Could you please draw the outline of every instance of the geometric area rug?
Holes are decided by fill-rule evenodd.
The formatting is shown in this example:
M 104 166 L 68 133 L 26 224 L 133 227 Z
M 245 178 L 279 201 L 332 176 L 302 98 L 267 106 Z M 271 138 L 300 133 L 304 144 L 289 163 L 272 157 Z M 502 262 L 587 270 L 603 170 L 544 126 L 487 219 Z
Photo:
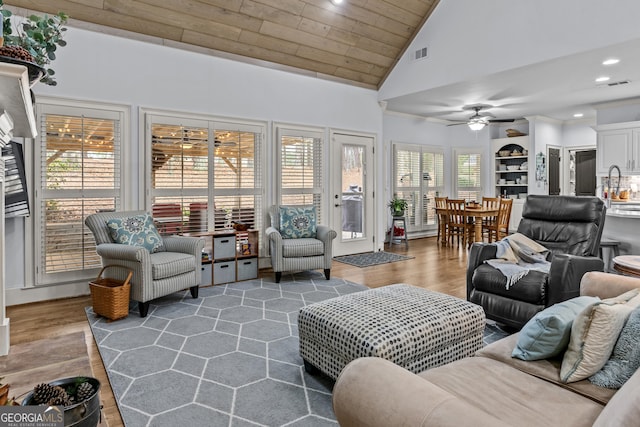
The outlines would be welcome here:
M 145 318 L 138 317 L 137 304 L 132 304 L 127 318 L 108 323 L 102 318 L 95 318 L 91 307 L 86 308 L 87 316 L 125 425 L 129 427 L 148 426 L 337 426 L 331 403 L 333 381 L 323 376 L 311 376 L 304 369 L 298 350 L 297 313 L 303 305 L 363 290 L 367 287 L 338 278 L 326 280 L 321 272 L 308 271 L 294 274 L 284 274 L 279 285 L 266 278 L 201 288 L 197 299 L 192 299 L 188 291 L 173 294 L 153 301 Z
M 352 265 L 359 267 L 365 267 L 382 264 L 411 259 L 415 258 L 414 257 L 381 251 L 377 252 L 371 252 L 352 255 L 339 256 L 334 258 L 335 261 Z

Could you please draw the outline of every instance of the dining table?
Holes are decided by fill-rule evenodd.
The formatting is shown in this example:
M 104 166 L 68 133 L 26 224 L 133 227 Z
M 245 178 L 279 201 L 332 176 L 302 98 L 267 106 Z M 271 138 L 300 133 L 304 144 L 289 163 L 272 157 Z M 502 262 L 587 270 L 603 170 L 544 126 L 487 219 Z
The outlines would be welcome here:
M 481 205 L 475 206 L 465 206 L 463 213 L 466 218 L 473 218 L 474 222 L 474 242 L 483 242 L 482 233 L 482 223 L 485 218 L 497 217 L 499 210 L 498 208 L 493 208 L 485 207 Z M 439 225 L 442 237 L 446 235 L 446 224 L 440 223 Z M 447 208 L 436 208 L 436 215 L 446 214 Z M 446 238 L 442 241 L 447 242 Z

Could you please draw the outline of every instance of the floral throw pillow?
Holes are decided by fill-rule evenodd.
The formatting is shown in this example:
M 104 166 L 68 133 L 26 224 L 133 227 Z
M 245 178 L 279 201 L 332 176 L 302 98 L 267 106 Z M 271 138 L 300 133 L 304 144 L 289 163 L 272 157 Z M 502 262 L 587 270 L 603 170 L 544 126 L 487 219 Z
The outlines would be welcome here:
M 287 239 L 302 238 L 316 238 L 316 209 L 312 206 L 307 207 L 295 206 L 280 206 L 280 232 L 283 238 Z
M 151 254 L 160 251 L 164 251 L 163 241 L 154 224 L 152 218 L 148 215 L 136 215 L 138 216 L 111 219 L 106 222 L 112 239 L 116 243 L 142 247 L 146 248 Z

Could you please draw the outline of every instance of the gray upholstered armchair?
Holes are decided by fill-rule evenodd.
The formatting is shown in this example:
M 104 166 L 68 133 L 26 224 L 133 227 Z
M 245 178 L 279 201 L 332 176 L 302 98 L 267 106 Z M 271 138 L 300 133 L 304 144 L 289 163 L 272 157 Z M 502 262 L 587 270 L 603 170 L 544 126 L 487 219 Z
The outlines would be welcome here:
M 198 288 L 201 281 L 201 254 L 204 244 L 203 239 L 194 237 L 171 236 L 162 238 L 163 249 L 153 253 L 144 247 L 115 243 L 111 236 L 107 222 L 112 219 L 120 219 L 149 214 L 144 211 L 127 211 L 123 212 L 108 212 L 92 214 L 86 218 L 85 223 L 92 232 L 96 241 L 96 251 L 102 258 L 102 265 L 121 265 L 134 271 L 131 281 L 131 299 L 137 301 L 141 317 L 146 317 L 151 300 L 188 288 L 193 298 L 198 298 Z M 112 269 L 113 278 L 124 280 L 124 273 L 116 269 Z
M 269 242 L 271 261 L 276 283 L 279 283 L 283 271 L 323 269 L 326 279 L 329 280 L 332 260 L 332 241 L 338 236 L 335 231 L 324 225 L 316 225 L 314 237 L 285 238 L 281 232 L 280 211 L 280 206 L 273 206 L 269 209 L 268 222 L 266 232 Z M 300 207 L 310 209 L 312 207 Z

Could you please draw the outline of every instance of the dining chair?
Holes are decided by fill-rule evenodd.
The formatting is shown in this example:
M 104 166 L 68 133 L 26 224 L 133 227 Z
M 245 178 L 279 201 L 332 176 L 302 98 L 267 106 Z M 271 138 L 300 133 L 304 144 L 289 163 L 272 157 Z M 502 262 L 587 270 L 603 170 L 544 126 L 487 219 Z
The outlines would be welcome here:
M 459 246 L 461 239 L 464 246 L 469 237 L 469 233 L 473 231 L 473 227 L 468 224 L 465 213 L 465 206 L 466 204 L 464 199 L 446 199 L 447 213 L 447 242 L 451 242 L 452 246 L 455 237 Z
M 435 197 L 435 206 L 437 210 L 440 210 L 437 215 L 438 226 L 437 233 L 437 241 L 440 242 L 440 241 L 444 244 L 447 240 L 447 220 L 448 216 L 446 211 L 447 205 L 447 197 Z
M 498 215 L 483 218 L 482 227 L 482 237 L 487 236 L 488 242 L 491 243 L 491 234 L 489 230 L 491 226 L 493 226 L 497 223 Z M 482 208 L 487 209 L 494 209 L 498 210 L 500 205 L 501 197 L 482 197 Z
M 488 233 L 488 240 L 490 244 L 493 240 L 498 241 L 505 237 L 509 234 L 509 224 L 513 201 L 513 199 L 500 199 L 499 209 L 496 221 L 487 227 Z

